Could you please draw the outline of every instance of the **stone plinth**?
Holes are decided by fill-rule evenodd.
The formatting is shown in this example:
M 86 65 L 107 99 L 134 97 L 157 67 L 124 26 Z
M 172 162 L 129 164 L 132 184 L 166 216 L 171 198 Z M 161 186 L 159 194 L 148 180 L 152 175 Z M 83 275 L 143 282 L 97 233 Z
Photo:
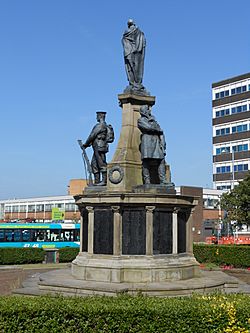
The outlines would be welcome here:
M 101 255 L 95 256 L 90 256 L 85 253 L 81 253 L 74 261 L 72 265 L 72 273 L 75 278 L 86 281 L 118 283 L 159 283 L 169 281 L 187 280 L 199 276 L 200 274 L 199 266 L 193 256 L 187 254 L 179 255 L 151 256 L 140 256 L 142 257 L 128 256 L 119 258 L 115 257 L 109 258 Z
M 107 185 L 108 191 L 126 192 L 132 190 L 132 186 L 142 184 L 141 163 L 141 157 L 139 149 L 140 141 L 140 132 L 137 126 L 137 121 L 140 117 L 139 110 L 142 105 L 146 105 L 153 106 L 155 103 L 155 96 L 142 96 L 130 94 L 118 94 L 119 103 L 122 108 L 122 126 L 117 147 L 112 160 L 108 165 L 108 181 Z
M 192 213 L 197 201 L 194 197 L 184 196 L 179 196 L 169 193 L 153 193 L 145 191 L 141 193 L 119 193 L 106 191 L 98 193 L 88 193 L 75 197 L 82 216 L 81 225 L 81 246 L 79 254 L 72 264 L 72 273 L 75 278 L 90 281 L 120 283 L 136 283 L 143 282 L 147 283 L 162 282 L 170 280 L 176 280 L 189 279 L 199 275 L 199 268 L 192 252 Z

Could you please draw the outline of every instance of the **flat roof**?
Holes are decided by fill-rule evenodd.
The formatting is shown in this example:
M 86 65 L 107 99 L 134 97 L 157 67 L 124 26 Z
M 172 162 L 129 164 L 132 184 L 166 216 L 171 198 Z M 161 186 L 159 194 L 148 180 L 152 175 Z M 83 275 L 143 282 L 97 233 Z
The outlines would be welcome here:
M 3 203 L 7 204 L 16 203 L 35 202 L 40 202 L 49 201 L 47 202 L 54 201 L 65 201 L 74 200 L 74 197 L 70 195 L 62 195 L 58 196 L 48 196 L 40 197 L 22 198 L 17 198 L 2 200 L 0 200 L 0 204 Z
M 245 73 L 247 74 L 243 74 L 238 76 L 233 77 L 220 81 L 213 83 L 212 84 L 212 88 L 217 88 L 217 87 L 232 83 L 243 80 L 249 78 L 250 78 L 250 73 Z

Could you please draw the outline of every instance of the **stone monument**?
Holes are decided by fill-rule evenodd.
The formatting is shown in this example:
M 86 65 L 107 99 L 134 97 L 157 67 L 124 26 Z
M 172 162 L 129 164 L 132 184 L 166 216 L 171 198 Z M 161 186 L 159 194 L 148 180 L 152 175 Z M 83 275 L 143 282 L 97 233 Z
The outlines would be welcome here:
M 74 277 L 85 281 L 115 283 L 152 283 L 193 278 L 199 274 L 199 268 L 192 252 L 192 237 L 191 230 L 193 210 L 197 202 L 196 198 L 187 196 L 177 196 L 173 184 L 166 176 L 166 164 L 165 160 L 166 150 L 164 134 L 160 126 L 151 113 L 151 109 L 155 102 L 155 97 L 150 95 L 142 85 L 146 42 L 144 34 L 135 24 L 132 20 L 128 20 L 128 29 L 123 35 L 122 40 L 126 73 L 129 83 L 122 94 L 118 95 L 119 104 L 122 109 L 122 126 L 117 147 L 112 160 L 107 166 L 107 183 L 103 184 L 106 177 L 101 182 L 102 187 L 94 186 L 87 187 L 81 195 L 74 197 L 81 213 L 81 238 L 80 253 L 72 264 L 72 273 Z M 91 133 L 84 146 L 87 147 L 92 141 Z M 99 183 L 99 176 L 95 176 L 95 182 Z
M 84 189 L 82 194 L 74 197 L 81 214 L 80 247 L 79 254 L 72 263 L 71 278 L 53 282 L 41 281 L 39 286 L 45 291 L 63 292 L 67 294 L 100 294 L 113 295 L 119 292 L 135 293 L 139 291 L 151 295 L 179 295 L 216 288 L 224 288 L 225 280 L 212 281 L 201 278 L 199 266 L 193 255 L 192 226 L 192 216 L 199 199 L 192 196 L 176 195 L 174 184 L 166 176 L 166 164 L 165 160 L 166 150 L 164 132 L 151 113 L 156 98 L 148 93 L 142 84 L 145 52 L 145 36 L 132 20 L 128 20 L 128 29 L 124 34 L 122 40 L 124 51 L 125 67 L 129 84 L 118 98 L 122 113 L 122 126 L 116 150 L 110 163 L 106 163 L 107 141 L 107 127 L 104 114 L 97 113 L 98 124 L 94 128 L 84 144 L 80 143 L 83 150 L 92 144 L 94 155 L 90 168 L 94 174 L 94 186 L 90 185 Z

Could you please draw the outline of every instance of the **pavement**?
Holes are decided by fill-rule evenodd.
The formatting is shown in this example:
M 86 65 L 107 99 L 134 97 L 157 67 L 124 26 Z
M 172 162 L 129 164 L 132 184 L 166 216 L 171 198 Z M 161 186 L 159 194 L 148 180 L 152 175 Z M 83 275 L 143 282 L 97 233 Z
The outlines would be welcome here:
M 202 279 L 198 278 L 182 281 L 166 282 L 164 285 L 155 283 L 150 285 L 136 284 L 132 285 L 120 284 L 98 283 L 74 279 L 71 274 L 70 264 L 34 264 L 30 265 L 0 266 L 0 295 L 26 295 L 35 296 L 50 293 L 54 294 L 58 292 L 70 296 L 77 295 L 81 296 L 92 295 L 96 293 L 110 295 L 114 295 L 121 292 L 128 292 L 135 295 L 140 290 L 153 296 L 158 293 L 162 296 L 173 296 L 188 295 L 194 291 L 201 292 L 207 292 L 216 290 L 217 288 L 221 288 L 227 293 L 243 293 L 250 294 L 250 271 L 239 269 L 233 269 L 222 272 L 221 270 L 201 270 L 202 275 Z M 223 284 L 228 286 L 223 288 Z
M 37 264 L 15 265 L 10 265 L 0 266 L 0 295 L 11 295 L 13 290 L 21 288 L 25 280 L 34 279 L 44 273 L 53 270 L 57 270 L 65 268 L 71 264 L 60 263 L 58 264 Z

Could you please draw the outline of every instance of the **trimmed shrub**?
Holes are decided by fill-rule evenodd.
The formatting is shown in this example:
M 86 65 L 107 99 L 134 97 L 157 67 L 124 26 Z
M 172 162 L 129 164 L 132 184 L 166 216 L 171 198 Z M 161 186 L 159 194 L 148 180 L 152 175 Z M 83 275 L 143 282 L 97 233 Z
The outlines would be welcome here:
M 27 264 L 42 263 L 45 259 L 45 252 L 43 249 L 35 248 L 0 248 L 0 265 Z M 72 262 L 75 258 L 79 252 L 79 248 L 70 248 L 59 248 L 59 262 Z
M 43 249 L 33 248 L 0 248 L 0 265 L 21 264 L 38 263 L 42 263 L 44 259 L 45 253 Z
M 67 262 L 71 262 L 75 259 L 79 252 L 79 248 L 72 248 L 66 247 L 68 248 L 60 248 L 59 251 L 59 262 L 63 262 L 61 263 Z
M 213 263 L 217 265 L 231 265 L 238 268 L 245 268 L 250 267 L 250 246 L 230 245 L 212 245 L 198 244 L 194 244 L 193 249 L 194 255 L 196 259 L 199 263 Z
M 0 331 L 7 333 L 20 332 L 24 333 L 37 332 L 50 333 L 63 332 L 67 333 L 84 332 L 125 332 L 169 332 L 173 333 L 188 332 L 202 333 L 207 332 L 249 332 L 250 326 L 249 316 L 250 310 L 250 297 L 245 295 L 234 295 L 226 296 L 216 294 L 207 296 L 201 296 L 195 295 L 191 297 L 176 298 L 132 297 L 127 296 L 109 297 L 101 297 L 71 298 L 58 297 L 54 298 L 47 296 L 33 298 L 25 297 L 0 297 Z

